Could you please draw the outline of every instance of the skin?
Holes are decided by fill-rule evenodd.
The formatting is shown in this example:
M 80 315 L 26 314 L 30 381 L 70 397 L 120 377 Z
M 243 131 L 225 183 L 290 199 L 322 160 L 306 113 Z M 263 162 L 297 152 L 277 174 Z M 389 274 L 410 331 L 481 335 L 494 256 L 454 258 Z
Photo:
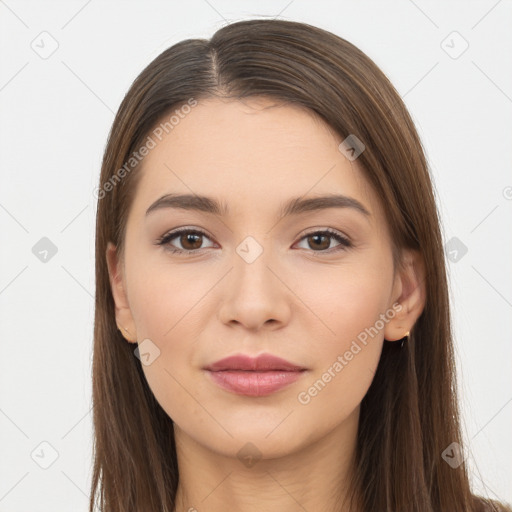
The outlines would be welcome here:
M 140 182 L 128 216 L 123 259 L 110 243 L 106 253 L 116 310 L 116 321 L 129 343 L 150 339 L 161 355 L 143 369 L 155 397 L 174 422 L 180 477 L 176 510 L 240 511 L 249 512 L 274 509 L 283 512 L 344 510 L 345 481 L 352 468 L 361 402 L 370 385 L 381 354 L 383 340 L 400 340 L 412 327 L 424 308 L 423 265 L 419 253 L 405 251 L 406 269 L 394 273 L 389 230 L 379 201 L 355 160 L 351 162 L 337 149 L 343 139 L 309 111 L 258 97 L 245 100 L 210 99 L 201 101 L 144 158 Z M 237 395 L 216 386 L 201 368 L 231 354 L 242 353 L 255 356 L 265 351 L 308 368 L 298 381 L 271 395 L 257 398 Z M 337 192 L 358 199 L 372 215 L 368 218 L 351 208 L 335 208 L 279 219 L 280 204 L 293 197 L 310 197 Z M 397 303 L 403 306 L 361 349 L 308 404 L 299 403 L 297 394 L 310 388 L 350 347 L 359 334 L 374 323 Z M 148 207 L 165 193 L 205 194 L 227 203 L 231 211 L 228 216 L 166 208 L 145 215 Z M 201 247 L 194 256 L 174 254 L 155 243 L 169 231 L 184 226 L 205 231 L 208 236 L 193 240 L 178 236 L 168 243 L 178 249 Z M 261 255 L 250 264 L 236 253 L 237 246 L 249 235 L 264 249 Z M 349 239 L 354 246 L 333 252 L 340 244 L 334 237 L 315 242 L 309 235 L 329 227 Z M 236 455 L 249 441 L 261 459 L 250 468 Z

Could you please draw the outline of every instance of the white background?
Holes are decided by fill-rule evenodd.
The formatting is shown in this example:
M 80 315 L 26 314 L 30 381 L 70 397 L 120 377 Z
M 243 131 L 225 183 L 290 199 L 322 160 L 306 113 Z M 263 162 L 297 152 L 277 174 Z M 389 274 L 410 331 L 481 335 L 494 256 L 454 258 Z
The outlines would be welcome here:
M 410 110 L 428 154 L 443 224 L 445 243 L 456 236 L 469 250 L 458 262 L 448 262 L 465 435 L 468 443 L 471 475 L 475 492 L 512 502 L 512 321 L 512 172 L 512 4 L 510 0 L 470 1 L 303 1 L 257 1 L 198 0 L 186 2 L 81 1 L 41 2 L 0 0 L 0 173 L 0 255 L 0 344 L 0 512 L 87 511 L 91 464 L 91 364 L 94 294 L 94 229 L 96 201 L 92 193 L 97 184 L 102 154 L 115 111 L 134 78 L 156 55 L 183 38 L 208 37 L 227 22 L 266 15 L 310 23 L 331 31 L 355 44 L 370 56 L 391 79 Z M 42 237 L 48 237 L 59 251 L 44 264 L 31 251 Z M 52 44 L 45 30 L 59 43 L 56 51 L 45 60 L 31 48 L 44 36 L 46 49 Z M 459 51 L 463 42 L 451 33 L 455 30 L 470 44 L 466 52 L 454 59 L 444 50 Z M 50 463 L 53 449 L 59 456 L 47 470 L 34 461 Z

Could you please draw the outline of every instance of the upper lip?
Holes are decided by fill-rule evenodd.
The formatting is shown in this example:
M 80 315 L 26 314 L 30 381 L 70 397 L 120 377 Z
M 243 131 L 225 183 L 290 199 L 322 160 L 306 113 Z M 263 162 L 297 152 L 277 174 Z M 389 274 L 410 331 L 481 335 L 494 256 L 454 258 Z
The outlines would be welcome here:
M 292 371 L 301 371 L 307 369 L 286 360 L 270 354 L 262 354 L 256 357 L 253 357 L 242 354 L 237 354 L 217 361 L 205 367 L 204 369 L 211 371 L 237 370 L 254 371 L 269 371 L 273 370 Z

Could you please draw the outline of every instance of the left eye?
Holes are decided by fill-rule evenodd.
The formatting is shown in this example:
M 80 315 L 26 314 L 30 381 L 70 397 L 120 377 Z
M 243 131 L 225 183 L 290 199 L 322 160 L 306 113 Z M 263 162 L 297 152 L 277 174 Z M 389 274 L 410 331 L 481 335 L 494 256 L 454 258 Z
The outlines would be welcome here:
M 346 238 L 335 231 L 327 230 L 309 233 L 305 235 L 301 240 L 313 240 L 313 246 L 309 241 L 308 244 L 309 247 L 316 247 L 323 250 L 313 252 L 333 252 L 347 248 L 352 246 L 351 242 Z M 330 247 L 331 239 L 337 240 L 340 243 L 331 251 L 332 248 Z M 324 242 L 327 241 L 327 244 Z
M 165 235 L 158 240 L 157 245 L 167 246 L 170 251 L 174 253 L 181 253 L 192 254 L 201 250 L 202 238 L 210 239 L 204 232 L 193 229 L 182 229 L 171 232 Z M 307 242 L 309 247 L 319 249 L 312 252 L 333 252 L 351 247 L 352 243 L 346 238 L 335 231 L 326 230 L 309 233 L 302 237 L 300 241 L 310 239 L 314 243 Z M 182 247 L 176 247 L 170 243 L 177 238 Z M 338 246 L 331 248 L 331 238 L 339 242 Z

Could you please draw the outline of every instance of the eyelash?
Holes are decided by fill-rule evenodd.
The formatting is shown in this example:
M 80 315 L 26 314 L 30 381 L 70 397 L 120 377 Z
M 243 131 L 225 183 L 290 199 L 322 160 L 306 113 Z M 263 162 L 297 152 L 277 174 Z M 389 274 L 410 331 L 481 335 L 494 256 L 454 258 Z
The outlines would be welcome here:
M 209 236 L 204 232 L 198 229 L 184 228 L 180 228 L 169 233 L 165 234 L 157 240 L 156 245 L 163 246 L 168 245 L 167 249 L 172 253 L 190 255 L 199 254 L 205 249 L 186 250 L 173 247 L 169 245 L 169 242 L 180 235 L 186 233 L 200 235 L 209 239 Z M 308 237 L 315 235 L 329 235 L 329 237 L 337 240 L 340 244 L 334 248 L 326 250 L 314 251 L 310 251 L 316 253 L 325 253 L 330 254 L 353 247 L 350 240 L 340 235 L 337 231 L 328 228 L 326 229 L 307 233 L 301 237 L 300 241 Z

